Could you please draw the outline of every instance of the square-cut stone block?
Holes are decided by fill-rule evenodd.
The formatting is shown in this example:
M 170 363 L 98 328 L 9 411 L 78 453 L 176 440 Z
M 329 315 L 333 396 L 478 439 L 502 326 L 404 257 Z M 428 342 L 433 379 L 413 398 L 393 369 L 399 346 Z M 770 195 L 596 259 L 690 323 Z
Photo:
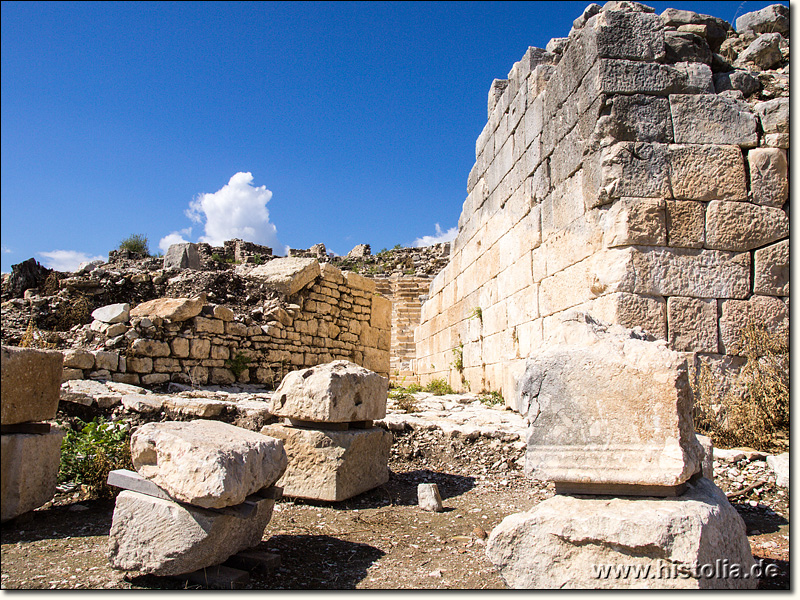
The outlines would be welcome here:
M 0 439 L 3 445 L 0 449 L 2 490 L 0 506 L 3 522 L 43 505 L 54 496 L 60 462 L 61 443 L 64 433 L 59 430 L 52 429 L 48 434 L 1 434 Z
M 288 468 L 276 485 L 283 487 L 283 495 L 326 501 L 342 501 L 386 483 L 389 479 L 388 460 L 393 435 L 381 428 L 345 430 L 319 430 L 277 425 L 268 425 L 261 429 L 262 434 L 282 440 L 289 459 Z
M 41 421 L 55 418 L 58 405 L 62 375 L 63 355 L 57 351 L 42 350 L 2 346 L 0 362 L 0 422 L 4 425 L 8 425 L 31 421 Z
M 669 298 L 667 302 L 669 337 L 671 348 L 677 351 L 717 353 L 718 349 L 717 318 L 717 301 L 713 299 L 701 299 L 675 296 Z

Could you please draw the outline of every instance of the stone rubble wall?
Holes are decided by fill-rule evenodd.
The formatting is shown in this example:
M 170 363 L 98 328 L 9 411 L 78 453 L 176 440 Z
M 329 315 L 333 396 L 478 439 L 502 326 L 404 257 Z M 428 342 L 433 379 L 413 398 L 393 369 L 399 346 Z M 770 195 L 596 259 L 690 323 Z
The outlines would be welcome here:
M 287 296 L 285 308 L 276 308 L 265 325 L 248 325 L 234 319 L 233 312 L 220 306 L 206 305 L 201 314 L 182 321 L 133 317 L 126 323 L 104 324 L 95 320 L 93 330 L 125 339 L 126 347 L 122 350 L 94 350 L 76 349 L 64 351 L 64 379 L 102 379 L 137 385 L 157 385 L 172 381 L 191 385 L 230 384 L 237 380 L 229 364 L 241 353 L 251 359 L 237 379 L 241 383 L 253 382 L 275 387 L 287 372 L 340 359 L 346 359 L 384 376 L 389 377 L 390 320 L 391 303 L 376 292 L 375 283 L 354 273 L 343 273 L 328 265 L 322 265 L 319 274 L 297 292 Z
M 748 318 L 767 325 L 773 335 L 788 339 L 788 97 L 744 102 L 739 79 L 750 77 L 758 89 L 788 82 L 788 67 L 766 79 L 746 53 L 764 37 L 722 30 L 724 38 L 712 39 L 710 33 L 722 20 L 670 9 L 660 16 L 640 4 L 617 2 L 583 13 L 568 37 L 551 40 L 549 51 L 530 47 L 505 80 L 495 80 L 489 93 L 488 122 L 476 142 L 476 162 L 469 175 L 467 193 L 448 265 L 433 279 L 416 333 L 415 371 L 423 383 L 442 377 L 457 389 L 498 390 L 513 405 L 515 380 L 522 372 L 526 357 L 539 346 L 566 313 L 577 309 L 609 323 L 640 327 L 691 359 L 726 368 L 742 365 L 742 330 Z M 776 32 L 766 42 L 788 53 L 788 43 Z M 707 53 L 694 53 L 679 44 L 684 38 Z M 677 25 L 684 12 L 690 25 Z

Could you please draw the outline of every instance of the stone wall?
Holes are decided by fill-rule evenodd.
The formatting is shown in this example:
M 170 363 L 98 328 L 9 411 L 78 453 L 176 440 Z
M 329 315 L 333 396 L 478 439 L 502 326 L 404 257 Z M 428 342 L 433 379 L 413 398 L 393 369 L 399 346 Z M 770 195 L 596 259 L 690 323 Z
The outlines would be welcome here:
M 440 377 L 461 388 L 501 390 L 508 403 L 513 400 L 515 381 L 531 351 L 539 346 L 564 313 L 578 309 L 608 322 L 644 329 L 693 359 L 733 368 L 741 364 L 743 324 L 750 318 L 768 326 L 774 335 L 788 337 L 788 98 L 767 99 L 767 88 L 781 77 L 764 77 L 757 64 L 745 62 L 749 47 L 735 56 L 733 38 L 743 47 L 758 35 L 737 36 L 724 21 L 685 11 L 666 11 L 661 16 L 636 3 L 613 3 L 588 8 L 567 37 L 552 40 L 547 51 L 531 47 L 504 80 L 495 80 L 489 93 L 488 122 L 476 142 L 476 157 L 449 262 L 433 281 L 417 327 L 415 371 L 423 383 Z M 748 91 L 748 102 L 736 81 L 750 76 L 763 95 Z M 781 67 L 782 36 L 772 33 L 778 57 L 776 68 Z M 733 65 L 718 53 L 726 47 Z M 721 28 L 721 38 L 709 33 Z
M 265 324 L 259 325 L 234 319 L 234 313 L 225 307 L 209 304 L 185 312 L 188 316 L 175 315 L 171 319 L 137 314 L 137 309 L 116 323 L 94 320 L 91 329 L 124 343 L 124 349 L 114 350 L 76 349 L 65 351 L 64 379 L 105 379 L 138 385 L 157 385 L 172 381 L 188 384 L 229 384 L 238 380 L 232 368 L 240 354 L 250 359 L 238 376 L 239 382 L 252 382 L 275 387 L 289 371 L 344 358 L 387 377 L 389 373 L 390 321 L 391 303 L 377 292 L 373 281 L 353 273 L 343 273 L 331 266 L 305 260 L 315 269 L 308 275 L 308 265 L 303 266 L 303 278 L 308 282 L 287 294 L 284 304 L 274 306 Z M 289 290 L 297 286 L 290 282 Z

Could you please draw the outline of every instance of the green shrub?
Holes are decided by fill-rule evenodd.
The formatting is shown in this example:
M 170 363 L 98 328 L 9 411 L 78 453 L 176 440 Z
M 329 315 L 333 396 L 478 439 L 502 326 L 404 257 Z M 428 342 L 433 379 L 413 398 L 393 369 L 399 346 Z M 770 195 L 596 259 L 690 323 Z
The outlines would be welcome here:
M 67 428 L 61 447 L 60 467 L 58 477 L 58 483 L 72 482 L 85 487 L 90 497 L 101 498 L 113 498 L 120 491 L 106 483 L 110 471 L 118 469 L 133 469 L 130 452 L 130 435 L 127 425 L 121 422 L 107 422 L 101 417 L 96 417 L 89 424 L 77 419 L 79 429 Z
M 126 250 L 132 253 L 140 254 L 144 256 L 149 256 L 148 237 L 141 234 L 133 234 L 120 242 L 119 246 L 119 250 Z
M 433 379 L 423 390 L 438 396 L 448 394 L 454 394 L 455 392 L 449 384 L 443 379 Z
M 503 405 L 505 402 L 503 397 L 499 392 L 491 391 L 487 391 L 483 390 L 479 395 L 477 399 L 483 404 L 488 406 Z
M 226 364 L 228 367 L 234 374 L 237 379 L 248 368 L 248 364 L 253 360 L 250 357 L 243 353 L 239 352 L 233 358 L 226 360 Z

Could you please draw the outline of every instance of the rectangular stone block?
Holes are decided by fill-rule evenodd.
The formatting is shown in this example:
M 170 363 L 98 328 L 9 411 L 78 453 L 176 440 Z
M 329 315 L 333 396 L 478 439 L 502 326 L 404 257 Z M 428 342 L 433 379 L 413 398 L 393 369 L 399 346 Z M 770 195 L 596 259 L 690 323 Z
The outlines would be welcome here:
M 702 144 L 737 145 L 746 148 L 753 148 L 758 144 L 757 119 L 748 104 L 741 100 L 714 94 L 674 94 L 669 99 L 675 142 L 681 144 Z
M 315 259 L 308 258 L 286 257 L 271 260 L 265 264 L 257 266 L 248 272 L 247 276 L 264 282 L 271 287 L 288 296 L 293 295 L 312 282 L 320 275 L 320 265 Z
M 754 251 L 754 294 L 778 296 L 789 296 L 789 280 L 790 274 L 789 267 L 790 245 L 788 239 Z
M 707 206 L 705 221 L 706 225 L 705 246 L 712 249 L 740 251 L 746 251 L 761 247 L 789 236 L 789 219 L 785 212 L 778 208 L 760 206 L 744 202 L 711 201 Z
M 60 463 L 61 444 L 64 433 L 57 429 L 51 429 L 49 433 L 41 434 L 1 434 L 0 441 L 3 445 L 0 449 L 0 459 L 2 463 L 0 470 L 1 483 L 0 520 L 4 522 L 43 505 L 54 497 Z
M 717 301 L 713 299 L 703 299 L 673 296 L 667 300 L 669 339 L 671 348 L 680 352 L 695 352 L 716 353 L 718 349 L 717 310 Z
M 672 195 L 675 199 L 698 200 L 747 200 L 746 178 L 742 153 L 739 146 L 701 145 L 669 145 L 669 173 L 672 190 Z
M 637 61 L 661 61 L 664 56 L 664 26 L 657 14 L 650 13 L 615 10 L 606 10 L 593 17 L 580 32 L 585 41 L 587 55 L 586 60 L 591 61 L 595 57 L 625 59 Z
M 218 319 L 209 319 L 204 317 L 196 316 L 194 320 L 195 331 L 199 333 L 202 332 L 206 332 L 216 334 L 225 334 L 225 322 Z
M 605 216 L 604 244 L 609 247 L 632 245 L 649 245 L 662 246 L 666 244 L 666 225 L 665 202 L 661 199 L 637 198 L 622 198 L 614 203 Z
M 667 145 L 654 143 L 620 142 L 609 147 L 603 148 L 590 157 L 585 158 L 583 171 L 584 177 L 584 201 L 587 209 L 609 203 L 618 198 L 625 197 L 652 198 L 667 198 L 672 196 L 670 185 L 670 156 Z
M 647 296 L 625 292 L 614 292 L 600 297 L 578 306 L 574 310 L 587 313 L 604 322 L 615 323 L 630 329 L 640 327 L 649 334 L 659 339 L 667 340 L 667 311 L 666 302 L 663 298 Z M 554 320 L 559 315 L 554 315 Z
M 611 105 L 610 120 L 608 124 L 608 134 L 618 141 L 669 143 L 673 141 L 673 133 L 669 102 L 667 98 L 638 94 L 632 95 L 616 95 L 606 102 Z
M 752 198 L 753 202 L 760 205 L 780 208 L 789 199 L 788 166 L 785 151 L 778 148 L 757 148 L 749 151 L 747 156 L 748 160 Z
M 782 346 L 788 348 L 789 334 L 789 310 L 780 298 L 769 296 L 753 296 L 748 300 L 744 301 L 736 300 L 726 300 L 722 302 L 719 324 L 720 336 L 720 352 L 724 354 L 744 355 L 746 347 L 745 330 L 748 325 L 764 329 L 776 348 Z
M 391 329 L 391 322 L 392 302 L 383 296 L 379 295 L 373 295 L 371 301 L 370 325 L 375 328 L 380 329 Z
M 289 466 L 277 485 L 283 488 L 283 495 L 315 500 L 336 502 L 348 499 L 385 483 L 389 480 L 388 460 L 392 437 L 390 433 L 378 427 L 340 431 L 297 428 L 281 425 L 268 425 L 261 429 L 262 434 L 282 440 L 289 458 Z
M 63 355 L 57 351 L 4 346 L 0 350 L 0 376 L 2 380 L 0 384 L 0 421 L 4 426 L 30 421 L 41 421 L 55 418 L 58 405 L 62 375 Z
M 666 210 L 667 244 L 672 247 L 701 248 L 705 245 L 705 206 L 700 202 L 681 200 L 668 200 L 665 202 Z

